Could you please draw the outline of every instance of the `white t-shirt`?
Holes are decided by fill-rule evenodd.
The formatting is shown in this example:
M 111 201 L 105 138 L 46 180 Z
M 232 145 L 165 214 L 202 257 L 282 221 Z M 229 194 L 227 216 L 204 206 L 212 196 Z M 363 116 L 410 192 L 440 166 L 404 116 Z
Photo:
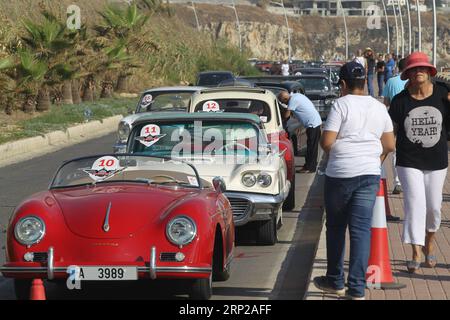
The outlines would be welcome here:
M 327 176 L 338 178 L 349 178 L 362 175 L 380 175 L 381 167 L 380 159 L 383 149 L 380 139 L 383 133 L 393 131 L 393 125 L 390 117 L 384 104 L 369 96 L 347 95 L 336 100 L 328 116 L 324 127 L 324 131 L 329 131 L 338 132 L 336 142 L 332 145 L 329 156 L 326 172 Z
M 284 76 L 289 76 L 289 65 L 287 64 L 282 64 L 281 69 L 283 77 Z
M 359 63 L 360 64 L 365 68 L 367 67 L 367 65 L 366 58 L 363 56 L 359 56 L 355 57 L 354 61 Z

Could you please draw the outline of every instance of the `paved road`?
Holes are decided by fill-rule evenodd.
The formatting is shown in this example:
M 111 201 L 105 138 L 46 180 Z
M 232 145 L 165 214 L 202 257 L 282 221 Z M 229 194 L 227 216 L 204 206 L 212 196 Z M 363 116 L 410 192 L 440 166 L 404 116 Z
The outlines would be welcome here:
M 302 299 L 306 290 L 311 266 L 320 234 L 322 223 L 321 177 L 310 174 L 297 174 L 297 204 L 294 211 L 284 213 L 284 225 L 279 231 L 279 242 L 274 246 L 257 246 L 248 241 L 248 230 L 238 230 L 238 237 L 231 277 L 227 282 L 214 282 L 213 299 Z M 0 168 L 0 231 L 4 230 L 15 206 L 26 197 L 47 187 L 54 172 L 62 161 L 84 155 L 110 152 L 116 135 L 111 135 L 83 143 L 31 160 L 6 167 Z M 50 283 L 46 283 L 47 297 L 51 299 L 75 299 L 79 298 L 98 299 L 184 299 L 183 284 L 167 286 L 167 281 L 157 281 L 150 284 L 120 283 L 108 284 L 108 291 L 100 287 L 83 287 L 85 290 L 63 291 Z M 0 276 L 0 299 L 14 299 L 13 282 Z M 0 239 L 0 265 L 5 261 L 4 251 L 5 235 L 2 231 Z M 303 160 L 298 158 L 298 165 Z

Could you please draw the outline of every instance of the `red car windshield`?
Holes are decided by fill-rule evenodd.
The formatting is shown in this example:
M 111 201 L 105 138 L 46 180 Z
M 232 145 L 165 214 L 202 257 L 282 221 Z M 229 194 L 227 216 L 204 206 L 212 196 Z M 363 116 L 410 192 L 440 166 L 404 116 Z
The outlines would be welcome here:
M 52 183 L 50 188 L 63 188 L 84 185 L 94 185 L 98 183 L 109 182 L 131 182 L 136 183 L 178 185 L 186 187 L 193 187 L 200 188 L 203 183 L 200 179 L 197 172 L 193 166 L 183 162 L 155 157 L 113 154 L 80 158 L 67 162 L 60 167 Z

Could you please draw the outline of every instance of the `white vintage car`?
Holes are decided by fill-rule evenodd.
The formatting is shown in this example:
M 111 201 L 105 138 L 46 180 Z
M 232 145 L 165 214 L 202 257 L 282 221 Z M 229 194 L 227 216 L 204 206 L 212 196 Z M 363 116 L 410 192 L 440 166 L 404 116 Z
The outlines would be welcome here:
M 233 87 L 224 87 L 222 88 L 209 88 L 200 90 L 192 95 L 189 108 L 189 112 L 206 112 L 223 113 L 234 112 L 243 114 L 257 114 L 263 123 L 266 130 L 268 141 L 273 145 L 278 145 L 279 149 L 284 152 L 284 158 L 287 168 L 287 178 L 290 182 L 291 188 L 289 195 L 284 204 L 284 209 L 289 210 L 293 209 L 295 205 L 295 166 L 294 149 L 291 141 L 283 126 L 280 110 L 280 104 L 276 96 L 269 90 L 261 88 Z
M 142 93 L 138 103 L 136 109 L 132 114 L 125 117 L 119 122 L 117 134 L 118 135 L 117 140 L 113 148 L 114 153 L 121 153 L 125 152 L 128 137 L 134 121 L 140 117 L 143 113 L 152 112 L 187 112 L 188 105 L 192 94 L 199 90 L 203 89 L 205 87 L 191 86 L 176 86 L 172 87 L 160 87 L 147 90 Z
M 277 237 L 277 229 L 282 225 L 282 206 L 290 191 L 290 183 L 286 176 L 288 172 L 283 157 L 284 151 L 280 152 L 278 148 L 273 148 L 267 141 L 263 123 L 258 116 L 250 114 L 228 113 L 152 113 L 142 116 L 135 122 L 128 141 L 127 153 L 159 156 L 192 162 L 196 167 L 201 178 L 211 183 L 214 177 L 219 176 L 223 178 L 226 186 L 226 194 L 232 206 L 235 225 L 240 226 L 250 223 L 257 229 L 257 241 L 262 244 L 275 244 Z

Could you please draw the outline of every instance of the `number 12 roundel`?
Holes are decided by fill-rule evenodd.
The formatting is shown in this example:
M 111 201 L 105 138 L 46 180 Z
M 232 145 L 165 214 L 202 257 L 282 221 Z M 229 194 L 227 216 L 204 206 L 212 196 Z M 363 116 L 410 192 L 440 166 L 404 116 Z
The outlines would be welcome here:
M 220 111 L 220 107 L 218 103 L 215 101 L 209 100 L 211 101 L 206 101 L 203 105 L 203 111 L 206 112 L 218 112 Z

